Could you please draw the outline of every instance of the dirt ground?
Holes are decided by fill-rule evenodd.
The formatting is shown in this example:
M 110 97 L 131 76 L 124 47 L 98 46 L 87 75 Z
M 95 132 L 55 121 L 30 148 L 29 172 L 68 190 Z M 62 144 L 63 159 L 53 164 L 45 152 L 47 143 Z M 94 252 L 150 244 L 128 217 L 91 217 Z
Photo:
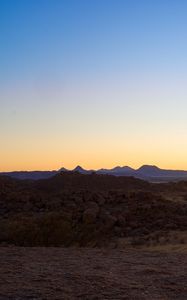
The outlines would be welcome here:
M 37 248 L 0 247 L 0 300 L 14 299 L 15 300 L 31 299 L 36 300 L 43 299 L 89 299 L 87 300 L 106 299 L 145 299 L 149 300 L 160 299 L 164 300 L 168 299 L 187 300 L 187 252 L 182 253 L 135 250 L 101 249 Z

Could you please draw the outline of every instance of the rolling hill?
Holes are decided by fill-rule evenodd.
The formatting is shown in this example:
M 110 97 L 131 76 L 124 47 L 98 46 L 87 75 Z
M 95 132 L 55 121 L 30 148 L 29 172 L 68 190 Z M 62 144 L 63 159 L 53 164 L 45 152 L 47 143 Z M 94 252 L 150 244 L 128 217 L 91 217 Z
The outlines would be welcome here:
M 26 179 L 36 180 L 41 179 L 46 179 L 58 174 L 61 172 L 77 172 L 83 174 L 90 174 L 92 173 L 119 176 L 133 176 L 133 177 L 152 182 L 165 182 L 176 181 L 187 180 L 187 171 L 181 170 L 170 170 L 158 168 L 157 166 L 148 165 L 144 165 L 137 169 L 126 166 L 122 167 L 118 166 L 111 169 L 106 169 L 102 168 L 98 170 L 87 170 L 79 166 L 78 166 L 72 170 L 69 170 L 63 167 L 58 170 L 48 171 L 24 171 L 4 172 L 0 173 L 0 175 L 5 175 L 9 176 L 13 178 L 25 180 Z

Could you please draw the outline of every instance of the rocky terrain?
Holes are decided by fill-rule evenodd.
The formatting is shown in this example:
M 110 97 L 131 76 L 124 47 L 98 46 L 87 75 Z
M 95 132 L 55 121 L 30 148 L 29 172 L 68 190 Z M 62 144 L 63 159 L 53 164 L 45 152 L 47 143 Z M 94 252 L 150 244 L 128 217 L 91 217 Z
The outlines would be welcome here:
M 48 248 L 0 247 L 0 300 L 24 300 L 28 299 L 37 300 L 59 300 L 63 299 L 104 300 L 110 299 L 115 300 L 121 299 L 134 300 L 187 300 L 187 253 L 139 251 L 138 250 L 100 249 L 96 249 L 78 248 L 80 249 Z
M 33 181 L 29 180 L 23 181 L 4 176 L 0 176 L 0 300 L 22 300 L 31 299 L 35 300 L 62 299 L 112 299 L 167 300 L 176 299 L 183 300 L 187 298 L 187 182 L 154 184 L 131 177 L 118 177 L 106 175 L 90 174 L 81 174 L 77 172 L 63 172 L 49 179 Z
M 145 245 L 149 246 L 168 243 L 186 243 L 187 221 L 187 183 L 183 182 L 163 184 L 155 184 L 130 177 L 117 177 L 113 176 L 92 174 L 86 175 L 75 172 L 76 173 L 61 173 L 49 179 L 34 181 L 21 181 L 6 177 L 0 177 L 0 244 L 11 244 L 19 246 L 55 246 L 100 247 L 122 247 L 128 245 L 138 246 Z

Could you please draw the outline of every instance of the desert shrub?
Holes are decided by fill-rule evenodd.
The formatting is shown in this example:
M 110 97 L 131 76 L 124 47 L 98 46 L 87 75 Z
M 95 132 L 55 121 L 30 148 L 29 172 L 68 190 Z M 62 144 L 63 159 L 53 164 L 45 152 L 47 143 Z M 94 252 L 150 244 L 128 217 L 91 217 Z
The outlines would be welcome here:
M 2 221 L 1 224 L 1 239 L 0 237 L 1 242 L 5 242 L 17 245 L 25 246 L 29 245 L 30 246 L 34 246 L 36 242 L 36 237 L 38 233 L 38 227 L 36 222 L 34 222 L 34 219 L 28 218 L 22 218 L 16 219 L 18 218 L 13 218 L 11 219 Z
M 49 213 L 44 216 L 44 217 L 39 219 L 38 223 L 39 227 L 39 236 L 40 240 L 39 243 L 46 246 L 58 246 L 62 245 L 67 246 L 72 242 L 73 234 L 71 223 L 60 215 L 56 213 Z
M 2 221 L 0 223 L 0 242 L 5 242 L 10 243 L 21 246 L 58 246 L 62 245 L 64 246 L 68 246 L 72 239 L 72 231 L 71 224 L 67 221 L 60 215 L 53 213 L 49 213 L 39 217 L 27 217 L 21 218 L 15 217 L 11 219 Z
M 133 237 L 131 240 L 131 245 L 135 247 L 137 246 L 141 246 L 146 244 L 146 240 L 142 237 Z

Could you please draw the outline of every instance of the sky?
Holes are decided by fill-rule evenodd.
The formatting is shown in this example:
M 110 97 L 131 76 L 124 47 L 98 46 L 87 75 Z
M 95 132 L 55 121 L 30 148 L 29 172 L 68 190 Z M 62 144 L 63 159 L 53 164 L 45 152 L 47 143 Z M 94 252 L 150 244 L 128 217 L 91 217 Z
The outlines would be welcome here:
M 77 165 L 89 168 L 113 167 L 117 165 L 128 165 L 137 168 L 144 164 L 156 165 L 163 168 L 178 169 L 187 169 L 187 19 L 187 0 L 181 0 L 93 0 L 0 0 L 0 166 L 0 171 L 23 170 L 45 170 L 58 169 L 62 167 L 73 168 Z

